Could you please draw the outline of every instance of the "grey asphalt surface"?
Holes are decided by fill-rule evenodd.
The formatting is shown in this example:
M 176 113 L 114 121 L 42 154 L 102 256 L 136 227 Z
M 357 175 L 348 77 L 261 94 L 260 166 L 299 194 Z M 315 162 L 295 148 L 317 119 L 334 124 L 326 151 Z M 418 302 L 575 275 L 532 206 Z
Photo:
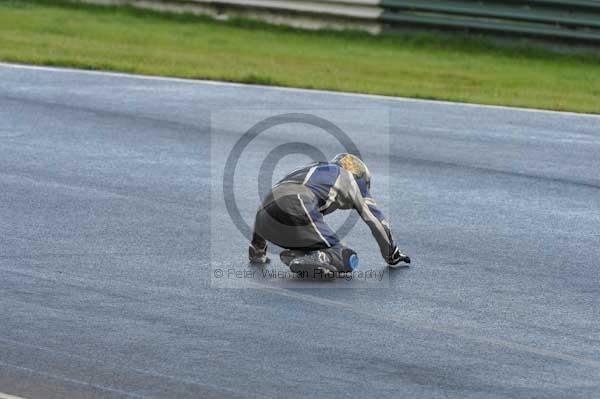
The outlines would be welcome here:
M 224 85 L 0 65 L 0 392 L 31 398 L 392 398 L 599 398 L 600 388 L 600 117 L 416 101 L 406 101 L 235 85 Z M 233 281 L 240 289 L 218 288 L 213 271 L 227 264 L 240 270 L 253 270 L 245 261 L 247 244 L 223 210 L 216 170 L 225 161 L 217 157 L 249 126 L 228 109 L 293 110 L 364 110 L 335 113 L 343 129 L 359 133 L 356 141 L 367 158 L 381 159 L 374 163 L 374 194 L 379 190 L 401 247 L 415 259 L 411 267 L 388 272 L 367 229 L 359 224 L 346 239 L 359 250 L 364 265 L 386 273 L 386 284 L 368 288 L 332 282 L 314 282 L 317 286 L 291 281 Z M 255 184 L 261 154 L 253 154 L 238 172 L 238 179 Z M 258 204 L 257 192 L 238 200 L 245 219 Z M 303 137 L 303 126 L 291 125 L 282 134 L 282 141 Z M 374 143 L 389 138 L 390 155 L 378 156 Z M 334 144 L 323 144 L 323 153 L 334 152 Z M 269 268 L 285 270 L 277 259 Z

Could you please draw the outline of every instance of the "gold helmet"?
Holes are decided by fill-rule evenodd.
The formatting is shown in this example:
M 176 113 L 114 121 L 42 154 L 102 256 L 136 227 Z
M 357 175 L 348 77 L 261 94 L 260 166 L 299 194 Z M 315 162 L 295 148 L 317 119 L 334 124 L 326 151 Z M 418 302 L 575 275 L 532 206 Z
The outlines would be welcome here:
M 346 153 L 342 153 L 335 156 L 330 162 L 333 163 L 352 173 L 356 180 L 362 179 L 366 182 L 367 188 L 370 188 L 371 177 L 371 173 L 366 165 L 361 159 L 356 156 L 352 154 Z

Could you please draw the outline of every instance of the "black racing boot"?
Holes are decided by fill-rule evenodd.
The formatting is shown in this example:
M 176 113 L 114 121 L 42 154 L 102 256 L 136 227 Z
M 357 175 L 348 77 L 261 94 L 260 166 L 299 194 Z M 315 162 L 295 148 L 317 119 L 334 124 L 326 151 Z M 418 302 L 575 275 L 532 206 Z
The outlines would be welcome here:
M 253 264 L 266 264 L 270 262 L 270 260 L 267 255 L 266 252 L 267 247 L 265 246 L 263 250 L 256 249 L 253 245 L 249 245 L 249 261 Z

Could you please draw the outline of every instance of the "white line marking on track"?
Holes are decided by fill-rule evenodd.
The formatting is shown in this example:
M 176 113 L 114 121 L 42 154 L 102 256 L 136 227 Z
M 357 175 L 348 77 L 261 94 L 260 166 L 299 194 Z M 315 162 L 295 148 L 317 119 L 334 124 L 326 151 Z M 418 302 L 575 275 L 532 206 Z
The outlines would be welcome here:
M 25 398 L 17 396 L 7 394 L 0 392 L 0 399 L 25 399 Z
M 89 70 L 81 70 L 72 68 L 60 67 L 51 67 L 8 63 L 0 62 L 0 67 L 46 71 L 52 72 L 75 73 L 91 75 L 99 75 L 110 76 L 134 79 L 139 79 L 196 84 L 219 86 L 240 87 L 258 88 L 268 90 L 320 94 L 382 100 L 396 102 L 412 102 L 428 104 L 436 104 L 463 107 L 496 109 L 503 110 L 510 110 L 520 112 L 547 113 L 547 114 L 566 115 L 582 117 L 600 118 L 600 114 L 579 113 L 564 111 L 557 111 L 529 108 L 512 107 L 508 106 L 469 103 L 399 97 L 370 94 L 342 92 L 324 90 L 308 89 L 261 85 L 194 79 L 128 74 L 129 73 Z
M 192 380 L 188 378 L 183 378 L 161 373 L 157 371 L 134 367 L 116 367 L 115 370 L 121 369 L 131 371 L 152 377 L 167 379 L 179 383 L 193 385 L 218 392 L 235 394 L 240 397 L 243 393 L 235 389 L 207 383 Z M 75 354 L 42 346 L 25 343 L 2 337 L 0 337 L 0 343 L 2 342 L 13 345 L 30 348 L 50 353 L 73 358 L 96 364 L 107 366 L 112 364 L 102 360 L 90 358 Z M 45 375 L 50 378 L 58 379 L 70 382 L 91 385 L 91 384 L 43 372 L 28 368 L 15 365 L 5 364 L 10 367 L 27 370 L 33 373 Z M 101 386 L 92 385 L 99 389 L 105 389 Z M 262 395 L 256 394 L 252 397 L 258 397 Z M 2 365 L 3 361 L 0 361 L 0 365 Z
M 14 369 L 25 371 L 29 373 L 41 375 L 45 377 L 58 380 L 69 383 L 78 385 L 87 386 L 98 390 L 115 393 L 129 397 L 133 398 L 144 399 L 153 399 L 150 397 L 146 396 L 108 387 L 74 379 L 54 374 L 41 371 L 26 367 L 11 364 L 0 361 L 0 365 L 7 367 L 10 367 Z M 17 399 L 24 399 L 26 398 L 21 398 L 17 397 Z M 1 397 L 0 395 L 0 399 L 4 399 Z M 11 399 L 10 397 L 7 399 Z

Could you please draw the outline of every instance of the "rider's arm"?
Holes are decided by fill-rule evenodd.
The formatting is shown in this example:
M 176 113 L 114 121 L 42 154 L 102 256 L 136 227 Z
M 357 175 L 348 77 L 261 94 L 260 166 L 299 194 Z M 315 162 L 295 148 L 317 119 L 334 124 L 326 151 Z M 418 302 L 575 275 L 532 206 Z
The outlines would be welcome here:
M 369 227 L 379 246 L 382 255 L 386 261 L 391 257 L 395 250 L 395 245 L 393 241 L 390 225 L 370 194 L 368 189 L 362 181 L 360 185 L 348 172 L 349 178 L 349 184 L 350 188 L 349 193 L 355 209 L 357 210 L 363 220 Z

